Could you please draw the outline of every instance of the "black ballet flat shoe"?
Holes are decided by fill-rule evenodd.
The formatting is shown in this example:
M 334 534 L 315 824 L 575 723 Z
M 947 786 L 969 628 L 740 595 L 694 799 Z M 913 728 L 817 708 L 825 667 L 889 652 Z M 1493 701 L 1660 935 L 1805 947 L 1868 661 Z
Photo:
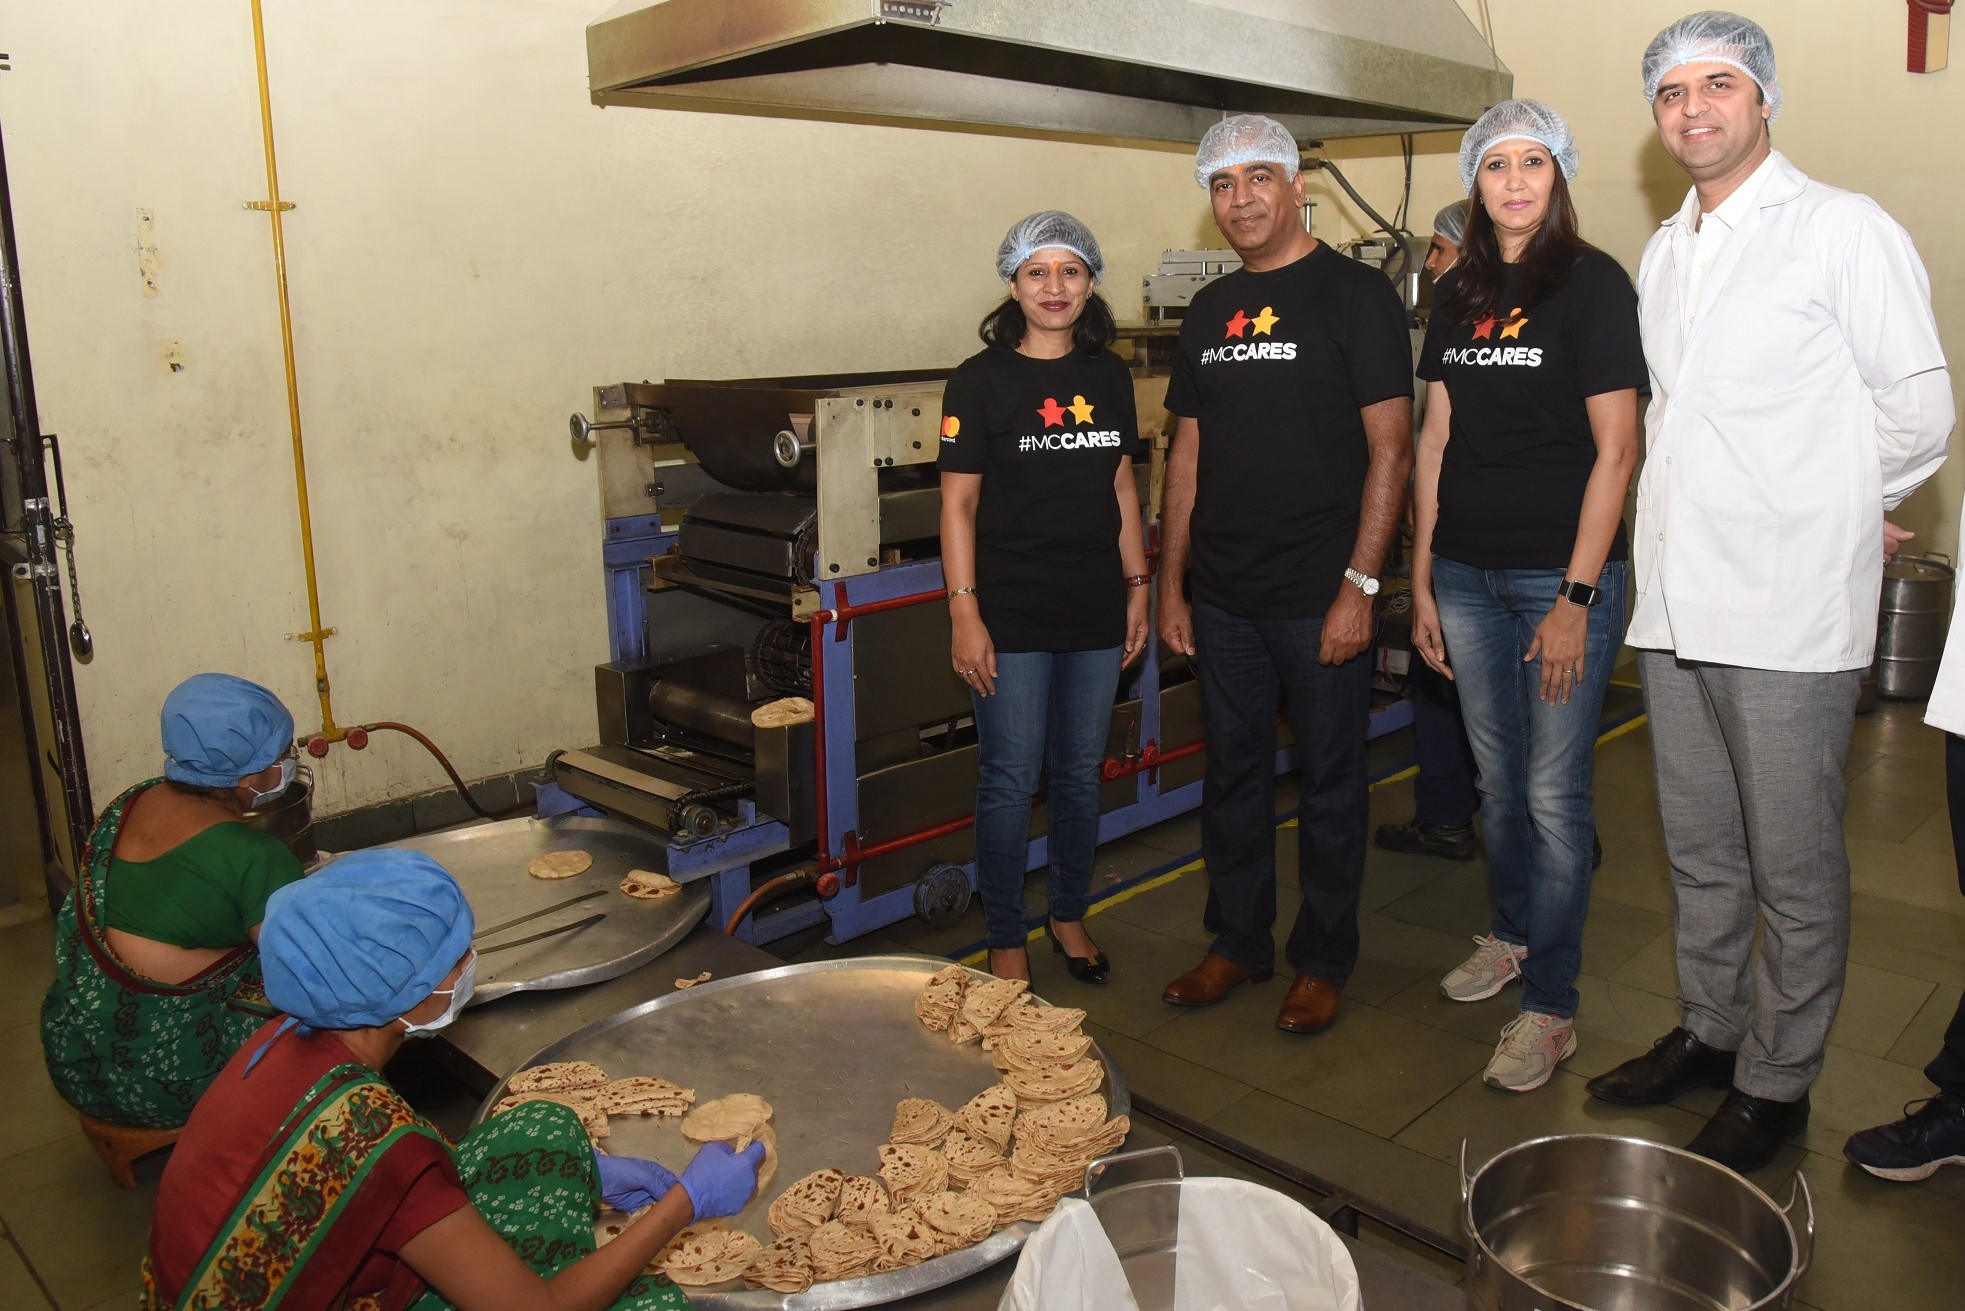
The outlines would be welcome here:
M 1079 957 L 1066 952 L 1055 931 L 1055 922 L 1049 922 L 1049 937 L 1053 951 L 1064 957 L 1067 971 L 1073 978 L 1082 982 L 1102 985 L 1109 981 L 1110 960 L 1103 951 L 1090 958 Z

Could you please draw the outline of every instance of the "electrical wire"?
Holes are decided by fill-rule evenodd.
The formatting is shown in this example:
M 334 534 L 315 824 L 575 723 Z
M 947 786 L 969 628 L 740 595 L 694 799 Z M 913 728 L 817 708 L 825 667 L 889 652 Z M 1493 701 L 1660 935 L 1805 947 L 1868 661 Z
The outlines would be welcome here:
M 511 815 L 530 807 L 532 803 L 520 802 L 511 807 L 498 810 L 487 810 L 473 796 L 464 780 L 445 755 L 429 737 L 413 727 L 396 721 L 379 721 L 361 726 L 362 730 L 370 734 L 383 730 L 399 732 L 412 738 L 426 748 L 448 775 L 455 789 L 471 811 L 481 818 L 491 820 Z
M 1334 178 L 1345 193 L 1377 226 L 1376 230 L 1385 233 L 1396 247 L 1399 264 L 1396 273 L 1389 267 L 1383 271 L 1396 283 L 1405 277 L 1411 261 L 1410 248 L 1395 226 L 1380 213 L 1353 187 L 1335 162 L 1324 158 L 1305 160 L 1305 166 L 1326 171 Z

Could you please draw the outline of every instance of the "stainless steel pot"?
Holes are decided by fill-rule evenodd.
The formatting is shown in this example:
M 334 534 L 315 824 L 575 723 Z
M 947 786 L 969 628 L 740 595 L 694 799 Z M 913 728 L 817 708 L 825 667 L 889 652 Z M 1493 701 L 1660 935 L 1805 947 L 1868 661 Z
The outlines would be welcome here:
M 311 798 L 314 784 L 310 768 L 303 765 L 298 767 L 293 782 L 278 796 L 271 801 L 246 813 L 242 819 L 248 826 L 276 837 L 306 866 L 318 857 L 318 848 L 312 833 Z
M 1690 1152 L 1638 1139 L 1603 1135 L 1566 1135 L 1529 1141 L 1503 1151 L 1470 1176 L 1464 1139 L 1461 1147 L 1462 1221 L 1469 1238 L 1467 1294 L 1474 1311 L 1752 1311 L 1786 1306 L 1813 1253 L 1813 1201 L 1803 1176 L 1796 1174 L 1794 1195 L 1785 1209 L 1737 1173 Z M 1803 1209 L 1799 1226 L 1792 1221 L 1797 1204 Z
M 1114 1154 L 1094 1162 L 1087 1169 L 1085 1194 L 1114 1248 L 1140 1311 L 1171 1311 L 1174 1301 L 1180 1205 L 1184 1174 L 1183 1162 L 1177 1147 L 1167 1146 Z
M 1877 653 L 1878 687 L 1881 697 L 1892 699 L 1921 700 L 1929 697 L 1934 687 L 1946 639 L 1956 573 L 1947 557 L 1939 555 L 1900 556 L 1885 566 L 1880 601 Z

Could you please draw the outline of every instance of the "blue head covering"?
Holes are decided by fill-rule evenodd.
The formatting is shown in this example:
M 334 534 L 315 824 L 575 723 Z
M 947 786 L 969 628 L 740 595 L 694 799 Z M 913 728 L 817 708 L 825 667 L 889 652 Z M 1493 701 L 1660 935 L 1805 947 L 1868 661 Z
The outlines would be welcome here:
M 292 744 L 295 730 L 292 716 L 271 690 L 229 674 L 200 673 L 182 682 L 166 697 L 160 717 L 166 779 L 197 786 L 230 787 L 278 762 Z
M 371 849 L 337 858 L 309 877 L 279 888 L 268 901 L 258 945 L 266 995 L 273 1006 L 310 1028 L 343 1029 L 382 1025 L 396 1019 L 430 996 L 469 949 L 475 926 L 473 914 L 455 879 L 429 854 L 395 849 Z

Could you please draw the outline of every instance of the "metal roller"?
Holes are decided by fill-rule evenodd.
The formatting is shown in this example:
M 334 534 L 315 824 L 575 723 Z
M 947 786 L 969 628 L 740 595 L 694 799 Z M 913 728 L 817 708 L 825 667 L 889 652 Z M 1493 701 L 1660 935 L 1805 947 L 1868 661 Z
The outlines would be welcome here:
M 704 690 L 673 680 L 655 682 L 648 695 L 651 714 L 659 721 L 737 746 L 747 751 L 754 750 L 755 732 L 750 719 L 751 707 L 745 700 Z

